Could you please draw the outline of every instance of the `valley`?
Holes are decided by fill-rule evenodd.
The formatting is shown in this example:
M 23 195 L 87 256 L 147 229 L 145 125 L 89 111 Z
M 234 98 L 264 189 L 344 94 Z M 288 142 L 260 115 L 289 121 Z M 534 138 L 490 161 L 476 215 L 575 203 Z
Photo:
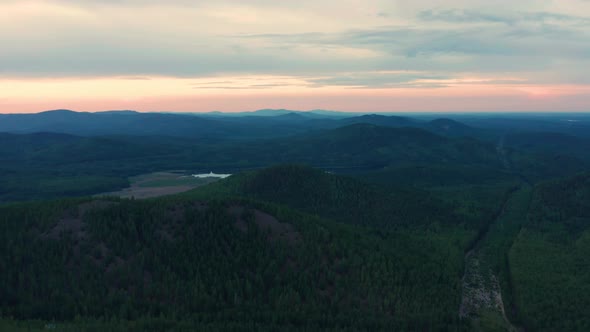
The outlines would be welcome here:
M 474 330 L 481 331 L 498 331 L 503 330 L 511 332 L 517 332 L 523 330 L 514 326 L 509 317 L 514 317 L 518 314 L 512 301 L 513 295 L 509 280 L 510 276 L 505 264 L 500 257 L 505 256 L 512 246 L 514 240 L 527 217 L 527 211 L 522 206 L 530 196 L 530 187 L 523 185 L 510 193 L 496 218 L 490 226 L 488 230 L 465 256 L 465 270 L 462 280 L 462 300 L 459 312 L 460 318 L 470 320 Z

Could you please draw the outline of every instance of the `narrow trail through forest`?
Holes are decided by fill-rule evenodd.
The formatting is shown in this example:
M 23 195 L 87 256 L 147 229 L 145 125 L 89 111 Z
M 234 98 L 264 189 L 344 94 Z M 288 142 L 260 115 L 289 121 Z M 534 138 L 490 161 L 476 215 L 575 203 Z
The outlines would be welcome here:
M 503 322 L 503 326 L 507 331 L 514 332 L 522 331 L 512 324 L 507 316 L 502 295 L 502 290 L 498 277 L 491 268 L 490 261 L 490 252 L 485 252 L 490 243 L 490 232 L 499 231 L 495 226 L 502 223 L 511 221 L 506 209 L 513 208 L 510 203 L 514 200 L 518 193 L 529 188 L 531 184 L 521 175 L 514 171 L 504 145 L 506 136 L 502 136 L 497 143 L 496 148 L 499 159 L 506 170 L 512 172 L 520 178 L 522 182 L 520 187 L 513 188 L 505 198 L 499 211 L 495 218 L 485 230 L 477 239 L 470 250 L 466 253 L 464 258 L 465 270 L 462 279 L 462 299 L 459 311 L 459 315 L 461 319 L 466 319 L 481 318 L 482 312 L 494 312 L 501 316 Z M 500 254 L 491 250 L 492 255 Z
M 514 332 L 521 331 L 517 327 L 513 325 L 507 317 L 502 296 L 502 292 L 498 278 L 486 262 L 486 257 L 481 251 L 486 244 L 487 232 L 475 244 L 472 249 L 465 254 L 465 271 L 462 280 L 462 298 L 461 305 L 459 309 L 459 315 L 461 319 L 468 319 L 479 316 L 484 311 L 489 311 L 496 312 L 501 315 L 504 321 L 504 325 L 508 331 Z M 507 207 L 514 193 L 511 193 L 505 200 L 500 211 L 492 224 L 498 223 L 505 215 Z

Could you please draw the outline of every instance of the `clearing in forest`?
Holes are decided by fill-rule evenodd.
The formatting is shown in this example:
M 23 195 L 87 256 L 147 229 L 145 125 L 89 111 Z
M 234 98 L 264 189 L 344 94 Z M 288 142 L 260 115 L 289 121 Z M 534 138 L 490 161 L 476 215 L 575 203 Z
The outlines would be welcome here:
M 142 199 L 151 198 L 175 194 L 187 191 L 203 185 L 211 183 L 219 180 L 219 178 L 208 177 L 200 178 L 189 175 L 179 171 L 169 171 L 167 172 L 158 172 L 145 174 L 129 178 L 130 186 L 119 191 L 100 194 L 96 196 L 115 196 L 123 198 L 129 198 Z
M 505 256 L 512 244 L 515 237 L 518 233 L 522 224 L 526 218 L 531 191 L 529 187 L 523 184 L 521 188 L 514 191 L 506 201 L 501 212 L 490 226 L 487 232 L 465 257 L 465 272 L 462 282 L 462 300 L 459 312 L 459 318 L 470 321 L 472 331 L 503 331 L 516 332 L 522 330 L 512 324 L 509 317 L 516 315 L 516 308 L 513 307 L 511 290 L 508 281 L 510 277 L 505 264 Z

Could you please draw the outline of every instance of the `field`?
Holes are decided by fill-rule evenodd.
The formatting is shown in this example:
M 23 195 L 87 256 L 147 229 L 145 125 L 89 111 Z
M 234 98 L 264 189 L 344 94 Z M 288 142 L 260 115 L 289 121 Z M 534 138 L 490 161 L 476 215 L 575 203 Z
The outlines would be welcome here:
M 103 193 L 96 196 L 115 196 L 123 198 L 130 198 L 141 199 L 152 198 L 180 193 L 220 180 L 216 178 L 196 178 L 179 171 L 170 171 L 166 172 L 158 172 L 145 174 L 129 178 L 130 187 L 114 192 Z

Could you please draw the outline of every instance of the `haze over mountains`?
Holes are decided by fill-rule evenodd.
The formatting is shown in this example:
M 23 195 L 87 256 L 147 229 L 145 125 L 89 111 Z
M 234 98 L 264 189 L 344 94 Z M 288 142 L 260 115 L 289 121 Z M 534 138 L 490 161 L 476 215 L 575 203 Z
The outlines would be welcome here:
M 43 112 L 36 114 L 8 114 L 0 115 L 0 130 L 8 132 L 21 133 L 44 132 L 57 132 L 75 135 L 93 136 L 102 135 L 150 135 L 192 137 L 225 138 L 252 138 L 286 136 L 317 129 L 335 128 L 346 124 L 363 123 L 379 123 L 391 126 L 401 126 L 409 124 L 412 120 L 401 117 L 369 116 L 365 115 L 352 117 L 343 113 L 301 112 L 282 110 L 265 110 L 235 114 L 218 113 L 198 114 L 142 113 L 127 111 L 116 111 L 92 113 L 84 113 L 65 110 Z

